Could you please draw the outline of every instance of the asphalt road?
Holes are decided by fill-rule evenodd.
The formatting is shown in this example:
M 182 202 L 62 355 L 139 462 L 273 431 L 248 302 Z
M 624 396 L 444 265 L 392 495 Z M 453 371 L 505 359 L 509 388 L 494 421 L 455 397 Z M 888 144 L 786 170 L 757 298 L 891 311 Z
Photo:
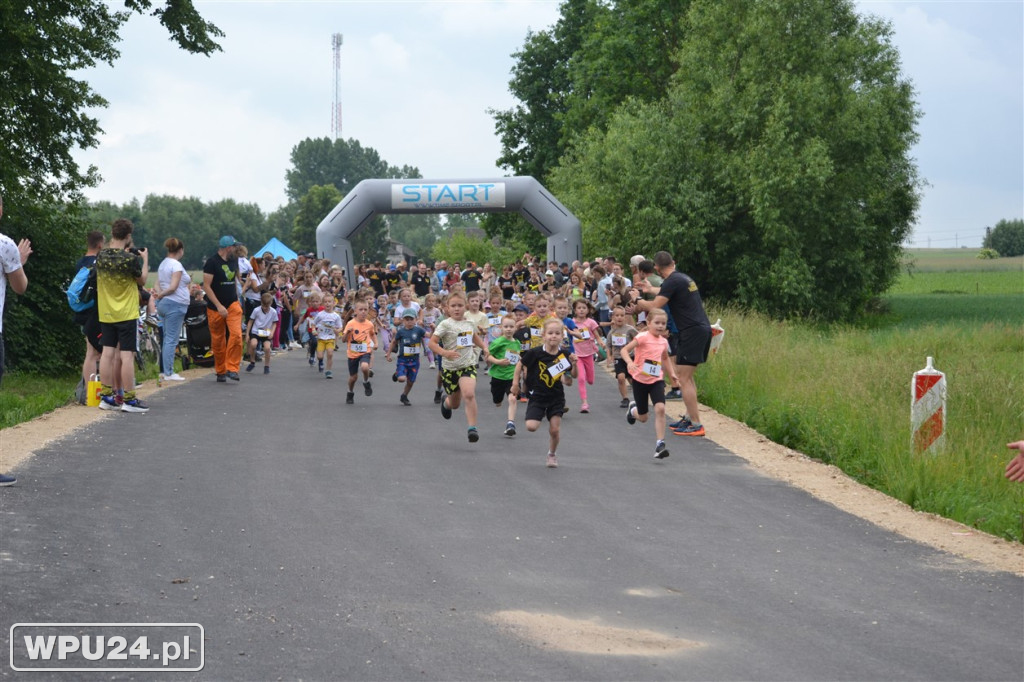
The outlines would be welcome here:
M 447 423 L 432 402 L 434 372 L 425 368 L 406 408 L 380 357 L 374 396 L 344 405 L 344 377 L 326 382 L 295 351 L 275 357 L 272 375 L 244 374 L 240 383 L 216 384 L 211 375 L 153 395 L 148 415 L 114 414 L 44 449 L 18 469 L 19 485 L 0 490 L 0 676 L 19 679 L 440 680 L 1024 680 L 1024 580 L 1011 574 L 993 573 L 876 527 L 782 483 L 757 474 L 740 458 L 707 440 L 670 437 L 671 458 L 653 461 L 653 425 L 626 426 L 611 379 L 600 371 L 588 416 L 573 412 L 564 422 L 558 470 L 545 469 L 546 432 L 503 438 L 504 412 L 491 407 L 485 381 L 480 383 L 481 441 L 468 444 L 461 410 Z M 51 673 L 11 671 L 9 652 L 13 623 L 199 623 L 205 627 L 205 668 L 193 673 Z M 554 627 L 538 636 L 494 620 L 500 612 L 519 612 Z M 627 634 L 640 629 L 696 644 L 667 654 Z M 613 627 L 592 654 L 578 650 L 590 624 Z

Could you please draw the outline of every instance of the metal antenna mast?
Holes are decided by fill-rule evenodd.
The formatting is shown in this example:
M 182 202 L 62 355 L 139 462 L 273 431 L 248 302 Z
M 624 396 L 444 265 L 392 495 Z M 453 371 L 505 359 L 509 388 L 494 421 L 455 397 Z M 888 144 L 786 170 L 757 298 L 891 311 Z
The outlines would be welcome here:
M 335 140 L 342 138 L 342 109 L 340 79 L 341 63 L 341 49 L 343 42 L 343 35 L 335 32 L 332 36 L 332 41 L 334 68 L 334 99 L 332 109 L 332 135 Z

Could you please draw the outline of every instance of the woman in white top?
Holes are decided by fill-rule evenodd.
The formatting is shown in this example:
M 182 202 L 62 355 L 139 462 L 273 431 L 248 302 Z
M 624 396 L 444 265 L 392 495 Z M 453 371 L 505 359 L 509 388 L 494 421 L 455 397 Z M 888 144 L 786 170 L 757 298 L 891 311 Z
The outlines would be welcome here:
M 157 274 L 157 288 L 153 294 L 157 300 L 157 307 L 163 326 L 162 361 L 162 371 L 164 379 L 171 381 L 183 381 L 184 379 L 174 371 L 174 357 L 185 315 L 190 301 L 189 288 L 191 277 L 180 262 L 184 249 L 181 239 L 172 237 L 166 240 L 164 245 L 167 251 L 167 256 L 160 264 Z

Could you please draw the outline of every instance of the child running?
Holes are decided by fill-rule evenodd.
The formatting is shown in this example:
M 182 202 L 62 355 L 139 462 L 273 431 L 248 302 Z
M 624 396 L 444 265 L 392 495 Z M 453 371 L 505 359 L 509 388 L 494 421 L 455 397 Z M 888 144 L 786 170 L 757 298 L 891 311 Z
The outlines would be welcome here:
M 325 379 L 333 379 L 333 354 L 336 347 L 337 338 L 343 326 L 342 318 L 335 310 L 335 300 L 334 295 L 329 293 L 324 296 L 323 310 L 319 312 L 313 320 L 313 325 L 317 339 L 317 348 L 316 352 L 319 365 L 322 369 L 326 363 Z
M 614 373 L 617 380 L 621 399 L 620 408 L 627 408 L 631 402 L 627 396 L 629 385 L 629 373 L 624 359 L 621 354 L 622 349 L 637 336 L 638 332 L 633 326 L 627 324 L 625 310 L 621 307 L 615 307 L 612 312 L 611 321 L 606 340 L 608 356 L 614 364 Z
M 598 323 L 592 318 L 594 312 L 593 305 L 585 299 L 576 299 L 573 303 L 573 320 L 575 324 L 575 332 L 570 332 L 574 337 L 574 348 L 577 359 L 579 375 L 578 388 L 582 404 L 580 413 L 589 413 L 587 390 L 587 385 L 593 385 L 595 378 L 595 357 L 597 353 Z
M 250 372 L 256 367 L 256 353 L 258 345 L 262 343 L 264 363 L 264 374 L 270 374 L 271 349 L 272 341 L 279 322 L 279 312 L 273 307 L 274 295 L 270 292 L 264 292 L 261 296 L 261 304 L 259 308 L 255 309 L 250 317 L 246 331 L 246 336 L 249 340 L 250 361 L 246 368 L 246 372 Z
M 504 433 L 505 437 L 514 437 L 516 433 L 515 424 L 517 401 L 511 390 L 521 350 L 520 343 L 512 337 L 515 331 L 515 321 L 511 316 L 505 316 L 500 323 L 502 335 L 490 343 L 488 350 L 489 374 L 491 378 L 491 394 L 495 406 L 500 407 L 503 401 L 508 397 L 507 421 Z
M 511 390 L 513 397 L 519 393 L 519 381 L 522 376 L 526 376 L 526 385 L 529 397 L 525 419 L 526 429 L 531 432 L 537 431 L 546 416 L 549 422 L 549 447 L 546 466 L 555 469 L 558 465 L 556 454 L 560 438 L 560 427 L 565 405 L 563 382 L 571 384 L 571 377 L 578 373 L 573 355 L 566 355 L 560 348 L 564 333 L 564 325 L 560 320 L 552 319 L 544 322 L 540 345 L 525 351 L 516 367 Z
M 386 362 L 391 363 L 391 354 L 397 350 L 398 354 L 395 373 L 391 376 L 394 382 L 406 383 L 399 401 L 405 406 L 411 406 L 408 396 L 417 377 L 422 349 L 422 343 L 427 331 L 421 326 L 416 325 L 417 312 L 410 307 L 403 310 L 402 317 L 402 324 L 397 330 L 391 344 L 386 351 Z
M 632 425 L 638 420 L 645 424 L 648 418 L 649 400 L 654 404 L 655 418 L 656 444 L 654 456 L 657 460 L 669 457 L 669 451 L 664 440 L 666 423 L 665 412 L 665 390 L 664 373 L 666 369 L 674 382 L 676 379 L 675 368 L 668 350 L 668 342 L 665 336 L 667 325 L 667 315 L 663 309 L 654 309 L 648 314 L 647 331 L 640 333 L 622 349 L 621 355 L 632 378 L 634 400 L 629 403 L 626 416 L 628 423 Z
M 347 322 L 343 334 L 343 340 L 347 345 L 347 353 L 349 374 L 346 404 L 354 404 L 354 386 L 361 369 L 364 379 L 363 383 L 365 395 L 369 397 L 373 394 L 370 382 L 371 344 L 376 338 L 374 323 L 367 319 L 368 311 L 368 304 L 364 301 L 358 301 L 354 306 L 354 317 Z
M 465 319 L 466 297 L 460 291 L 449 295 L 447 303 L 447 318 L 440 322 L 429 342 L 430 349 L 443 360 L 441 374 L 443 386 L 448 395 L 441 402 L 442 417 L 450 419 L 453 411 L 464 401 L 467 421 L 469 442 L 474 443 L 480 439 L 477 427 L 477 406 L 475 398 L 477 367 L 477 352 L 474 346 L 479 347 L 488 358 L 487 350 L 482 339 L 477 333 L 475 324 Z
M 428 294 L 424 300 L 424 306 L 422 312 L 422 323 L 428 334 L 431 335 L 443 316 L 441 311 L 438 307 L 437 297 L 433 294 Z M 433 353 L 428 347 L 426 350 L 426 354 L 429 361 L 429 369 L 435 369 L 435 363 Z M 440 392 L 438 392 L 435 402 L 440 403 Z
M 305 322 L 306 330 L 308 334 L 308 361 L 310 366 L 314 365 L 316 350 L 318 343 L 316 338 L 315 331 L 312 327 L 312 321 L 315 317 L 323 308 L 321 303 L 322 297 L 319 292 L 314 291 L 310 293 L 307 302 L 307 308 L 300 323 Z M 319 371 L 323 369 L 321 360 Z

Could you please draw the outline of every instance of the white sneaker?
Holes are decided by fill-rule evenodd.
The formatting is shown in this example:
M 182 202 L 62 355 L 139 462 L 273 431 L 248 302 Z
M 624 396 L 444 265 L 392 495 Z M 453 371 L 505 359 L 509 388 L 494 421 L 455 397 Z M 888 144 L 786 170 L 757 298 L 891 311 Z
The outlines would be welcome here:
M 173 374 L 163 376 L 163 380 L 168 381 L 185 381 L 185 378 L 176 373 L 171 373 Z
M 435 369 L 435 364 L 432 360 L 428 365 L 429 369 Z

